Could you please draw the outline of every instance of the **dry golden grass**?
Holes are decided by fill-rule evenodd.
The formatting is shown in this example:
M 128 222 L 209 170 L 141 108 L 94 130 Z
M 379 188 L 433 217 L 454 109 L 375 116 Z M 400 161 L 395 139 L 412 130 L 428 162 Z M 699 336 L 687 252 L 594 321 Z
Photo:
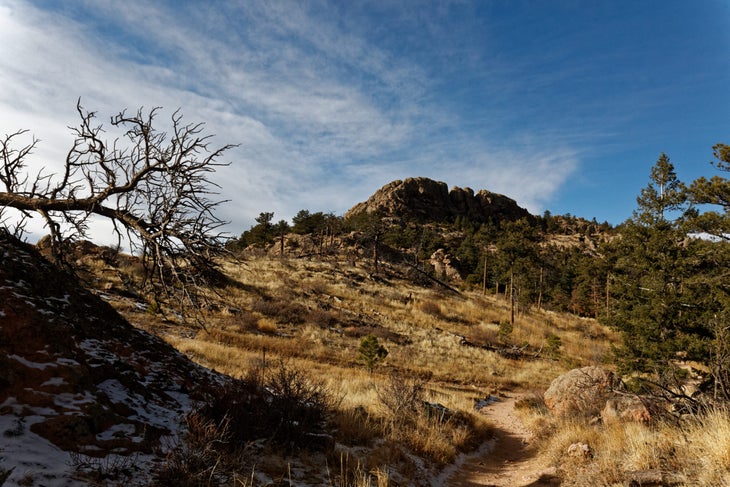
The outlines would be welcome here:
M 704 487 L 730 485 L 730 412 L 724 408 L 685 419 L 679 424 L 661 422 L 657 424 L 619 423 L 592 425 L 576 422 L 556 422 L 548 416 L 532 412 L 530 420 L 544 432 L 539 437 L 545 452 L 550 456 L 552 463 L 559 466 L 565 486 L 612 485 L 624 485 L 630 480 L 632 472 L 654 470 L 670 474 L 675 485 L 697 486 Z M 589 446 L 591 455 L 587 457 L 568 455 L 568 448 L 574 443 L 583 443 Z
M 418 474 L 410 454 L 415 453 L 438 465 L 451 463 L 459 453 L 473 449 L 491 435 L 491 428 L 473 411 L 474 401 L 504 389 L 544 390 L 551 380 L 574 366 L 604 363 L 615 335 L 593 321 L 547 312 L 519 312 L 511 334 L 500 334 L 499 324 L 509 322 L 510 310 L 504 298 L 468 292 L 458 294 L 441 289 L 420 287 L 400 277 L 395 269 L 374 279 L 366 269 L 348 263 L 252 257 L 240 262 L 226 261 L 222 267 L 232 282 L 211 298 L 220 304 L 204 314 L 205 330 L 164 325 L 161 315 L 146 314 L 123 299 L 114 303 L 136 325 L 153 331 L 197 362 L 234 377 L 245 377 L 255 368 L 281 360 L 326 385 L 339 404 L 332 418 L 338 430 L 338 442 L 365 448 L 351 463 L 362 462 L 363 480 L 382 482 L 386 465 L 397 471 L 401 482 Z M 442 404 L 455 413 L 454 419 L 440 418 L 421 412 L 405 422 L 393 420 L 381 406 L 378 394 L 392 372 L 424 380 L 424 400 Z M 390 354 L 371 374 L 356 359 L 361 337 L 373 333 Z M 537 353 L 537 359 L 510 360 L 487 348 L 463 346 L 464 339 L 481 345 L 527 347 Z M 351 474 L 348 485 L 361 485 Z M 560 347 L 548 351 L 550 342 L 555 347 L 556 336 Z

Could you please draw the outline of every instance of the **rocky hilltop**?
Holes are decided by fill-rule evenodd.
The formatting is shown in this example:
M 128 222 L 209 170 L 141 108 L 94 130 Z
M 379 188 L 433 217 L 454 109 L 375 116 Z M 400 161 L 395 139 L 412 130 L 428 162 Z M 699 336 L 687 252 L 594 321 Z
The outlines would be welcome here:
M 531 214 L 509 197 L 481 189 L 475 194 L 472 189 L 455 187 L 449 190 L 446 183 L 422 177 L 394 181 L 385 185 L 373 194 L 367 201 L 357 204 L 346 213 L 345 217 L 349 218 L 364 214 L 376 214 L 382 217 L 389 217 L 417 221 L 421 223 L 434 222 L 453 222 L 459 215 L 477 223 L 506 220 L 513 221 L 524 217 L 531 218 Z

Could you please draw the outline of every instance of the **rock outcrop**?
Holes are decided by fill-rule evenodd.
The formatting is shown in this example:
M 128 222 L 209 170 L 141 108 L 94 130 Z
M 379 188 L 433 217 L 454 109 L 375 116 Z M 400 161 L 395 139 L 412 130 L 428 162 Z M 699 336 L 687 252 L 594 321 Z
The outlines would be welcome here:
M 377 191 L 365 202 L 357 204 L 346 213 L 347 218 L 363 214 L 376 214 L 380 216 L 416 221 L 421 223 L 436 222 L 452 222 L 459 216 L 467 218 L 472 222 L 481 223 L 504 220 L 511 221 L 525 217 L 532 218 L 529 212 L 520 206 L 512 199 L 506 196 L 480 189 L 475 195 L 473 189 L 454 187 L 450 191 L 445 183 L 432 180 L 428 178 L 419 177 L 393 181 L 385 185 Z

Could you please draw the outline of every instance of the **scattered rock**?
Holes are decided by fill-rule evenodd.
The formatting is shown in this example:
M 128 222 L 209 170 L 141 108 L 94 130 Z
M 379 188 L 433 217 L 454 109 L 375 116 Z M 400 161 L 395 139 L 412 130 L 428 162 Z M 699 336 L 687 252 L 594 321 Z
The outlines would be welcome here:
M 588 444 L 581 442 L 571 444 L 568 448 L 567 451 L 568 456 L 580 458 L 592 458 L 592 451 Z
M 652 417 L 648 407 L 641 398 L 636 396 L 617 396 L 608 399 L 601 413 L 601 420 L 605 423 L 624 421 L 639 422 L 649 422 Z

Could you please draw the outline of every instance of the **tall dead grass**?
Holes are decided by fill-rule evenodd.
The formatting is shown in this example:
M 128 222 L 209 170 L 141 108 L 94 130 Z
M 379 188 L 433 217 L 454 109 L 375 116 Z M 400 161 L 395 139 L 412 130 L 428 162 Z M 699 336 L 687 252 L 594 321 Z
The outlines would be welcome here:
M 710 487 L 730 485 L 730 412 L 726 409 L 717 409 L 707 413 L 687 418 L 678 423 L 661 422 L 657 424 L 623 423 L 613 423 L 594 426 L 576 422 L 561 422 L 542 426 L 551 432 L 542 437 L 543 449 L 558 468 L 566 486 L 623 485 L 630 482 L 637 472 L 660 472 L 675 485 Z M 570 455 L 569 450 L 570 446 L 578 443 L 588 445 L 590 455 Z M 544 416 L 534 421 L 546 421 Z

